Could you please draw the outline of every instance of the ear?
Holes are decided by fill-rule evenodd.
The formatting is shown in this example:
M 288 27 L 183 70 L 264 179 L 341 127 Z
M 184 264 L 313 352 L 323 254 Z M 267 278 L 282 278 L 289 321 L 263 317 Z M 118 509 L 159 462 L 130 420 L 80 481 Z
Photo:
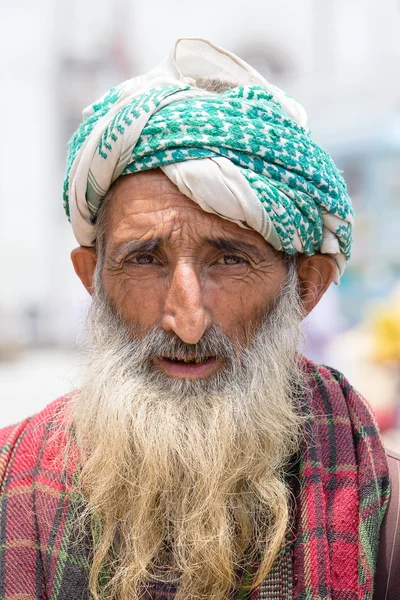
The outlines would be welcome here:
M 305 313 L 305 316 L 310 313 L 312 309 L 316 306 L 334 279 L 336 273 L 337 267 L 335 260 L 329 255 L 325 254 L 316 254 L 312 256 L 300 256 L 298 263 L 297 270 L 300 288 L 300 293 Z
M 82 247 L 82 246 L 75 249 L 71 252 L 71 259 L 76 273 L 91 296 L 94 289 L 93 283 L 95 267 L 96 267 L 97 259 L 95 248 L 89 247 Z

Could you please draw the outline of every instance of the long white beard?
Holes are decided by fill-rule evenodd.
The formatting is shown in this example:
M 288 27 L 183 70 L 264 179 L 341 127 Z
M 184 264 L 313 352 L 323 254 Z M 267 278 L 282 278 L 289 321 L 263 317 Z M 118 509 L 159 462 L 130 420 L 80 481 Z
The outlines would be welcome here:
M 90 584 L 96 599 L 99 569 L 104 559 L 111 565 L 112 578 L 108 592 L 120 600 L 136 599 L 156 581 L 173 581 L 178 587 L 177 600 L 226 599 L 237 583 L 236 571 L 261 550 L 263 559 L 256 584 L 266 575 L 279 551 L 288 525 L 289 511 L 289 493 L 285 480 L 285 469 L 299 442 L 300 418 L 296 407 L 299 394 L 304 390 L 304 374 L 295 356 L 301 337 L 301 311 L 295 271 L 291 267 L 286 284 L 276 304 L 263 321 L 249 347 L 239 349 L 215 327 L 205 336 L 196 349 L 224 356 L 225 366 L 219 375 L 207 381 L 175 380 L 153 370 L 150 357 L 171 350 L 195 349 L 159 330 L 150 331 L 143 340 L 136 339 L 104 299 L 94 296 L 89 318 L 93 347 L 87 367 L 85 381 L 70 417 L 74 423 L 81 458 L 80 489 L 87 506 L 81 518 L 83 528 L 88 521 L 100 517 L 100 532 L 94 547 Z

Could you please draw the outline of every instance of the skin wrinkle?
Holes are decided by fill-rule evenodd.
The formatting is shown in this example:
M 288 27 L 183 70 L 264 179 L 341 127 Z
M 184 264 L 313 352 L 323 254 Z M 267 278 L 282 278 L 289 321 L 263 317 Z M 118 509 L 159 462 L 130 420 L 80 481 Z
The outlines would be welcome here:
M 110 251 L 109 259 L 110 265 L 115 265 L 116 268 L 132 255 L 142 253 L 149 253 L 162 251 L 170 240 L 171 235 L 164 238 L 152 236 L 144 239 L 140 238 L 131 240 L 123 244 L 117 246 Z M 200 241 L 220 251 L 234 254 L 241 253 L 249 260 L 255 264 L 259 264 L 265 259 L 254 245 L 235 239 L 220 238 L 214 239 L 206 238 Z M 195 242 L 193 239 L 193 245 L 190 249 L 195 250 Z M 250 255 L 245 253 L 246 250 Z

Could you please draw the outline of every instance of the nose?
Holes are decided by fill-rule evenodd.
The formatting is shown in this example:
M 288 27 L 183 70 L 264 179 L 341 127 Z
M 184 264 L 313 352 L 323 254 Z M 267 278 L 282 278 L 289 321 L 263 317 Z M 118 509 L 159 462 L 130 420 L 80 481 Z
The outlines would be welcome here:
M 198 275 L 194 266 L 186 263 L 177 265 L 173 273 L 165 302 L 162 326 L 165 331 L 172 331 L 184 342 L 190 344 L 194 344 L 198 342 L 211 324 L 211 317 L 208 311 L 204 305 L 204 300 L 200 281 Z

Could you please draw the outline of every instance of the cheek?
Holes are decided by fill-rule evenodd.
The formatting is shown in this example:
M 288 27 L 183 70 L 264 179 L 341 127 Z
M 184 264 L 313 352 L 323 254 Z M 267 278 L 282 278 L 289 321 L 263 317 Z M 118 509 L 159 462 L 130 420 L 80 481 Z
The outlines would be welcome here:
M 123 319 L 126 323 L 130 323 L 139 328 L 148 329 L 160 323 L 162 316 L 162 308 L 164 303 L 165 287 L 155 278 L 150 277 L 136 280 L 126 274 L 122 274 L 112 277 L 104 276 L 104 286 L 107 294 Z
M 251 284 L 243 281 L 231 282 L 226 285 L 213 285 L 208 287 L 206 294 L 206 303 L 213 317 L 213 321 L 229 336 L 238 336 L 243 339 L 256 328 L 268 309 L 279 294 L 281 281 L 265 281 L 258 279 Z

